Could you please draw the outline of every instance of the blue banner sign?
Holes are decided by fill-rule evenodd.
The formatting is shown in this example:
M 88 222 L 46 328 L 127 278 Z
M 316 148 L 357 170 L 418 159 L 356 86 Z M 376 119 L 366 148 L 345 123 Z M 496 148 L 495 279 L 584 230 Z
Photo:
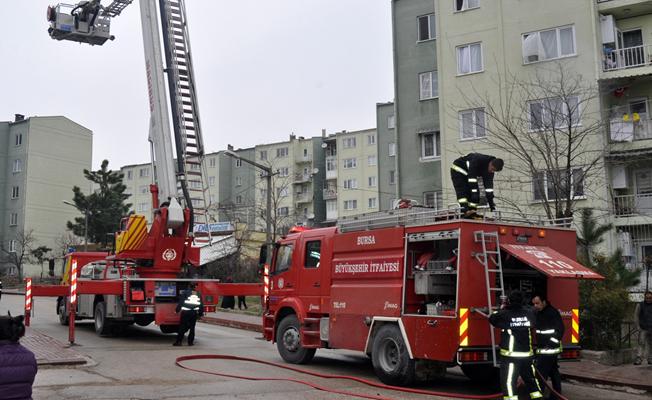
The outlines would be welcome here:
M 235 230 L 232 224 L 228 222 L 219 222 L 221 223 L 199 224 L 195 224 L 194 227 L 193 232 L 198 233 L 208 233 L 206 232 L 214 233 L 231 232 Z

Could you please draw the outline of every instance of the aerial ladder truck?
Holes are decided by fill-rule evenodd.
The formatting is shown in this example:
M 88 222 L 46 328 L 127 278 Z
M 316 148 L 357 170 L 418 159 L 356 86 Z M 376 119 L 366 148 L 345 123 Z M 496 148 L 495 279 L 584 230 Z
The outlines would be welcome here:
M 208 226 L 210 198 L 204 176 L 204 151 L 184 0 L 141 0 L 140 6 L 150 113 L 149 138 L 154 174 L 151 186 L 153 217 L 150 225 L 144 215 L 133 214 L 122 219 L 119 232 L 115 233 L 115 244 L 113 253 L 94 253 L 74 252 L 68 255 L 62 285 L 36 285 L 31 288 L 31 296 L 58 296 L 57 313 L 62 324 L 69 324 L 73 319 L 94 318 L 96 332 L 101 335 L 107 334 L 133 322 L 143 326 L 155 322 L 165 334 L 175 332 L 180 321 L 175 308 L 181 294 L 194 281 L 203 297 L 205 312 L 215 311 L 219 295 L 262 295 L 262 284 L 221 284 L 218 280 L 200 278 L 200 267 L 210 262 L 235 253 L 236 245 L 233 234 L 212 237 L 209 229 L 202 229 L 203 235 L 195 234 L 196 226 Z M 90 0 L 73 5 L 61 4 L 48 7 L 49 34 L 53 39 L 100 45 L 115 38 L 110 32 L 111 20 L 122 13 L 134 0 L 115 0 L 105 7 L 99 0 Z

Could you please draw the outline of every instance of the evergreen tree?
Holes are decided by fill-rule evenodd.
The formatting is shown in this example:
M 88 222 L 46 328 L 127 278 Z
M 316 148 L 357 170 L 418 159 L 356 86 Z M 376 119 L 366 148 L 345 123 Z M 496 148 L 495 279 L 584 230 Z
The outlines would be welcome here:
M 76 206 L 85 216 L 75 218 L 75 222 L 67 221 L 67 228 L 77 236 L 84 237 L 85 233 L 85 218 L 88 217 L 88 230 L 87 237 L 90 242 L 99 243 L 106 247 L 108 242 L 108 235 L 115 232 L 119 229 L 120 219 L 127 214 L 131 204 L 124 202 L 130 196 L 124 193 L 126 187 L 122 182 L 124 176 L 121 172 L 108 169 L 109 160 L 103 160 L 100 170 L 95 171 L 83 170 L 86 179 L 93 183 L 96 190 L 89 195 L 84 195 L 79 187 L 75 186 L 73 190 L 73 201 Z

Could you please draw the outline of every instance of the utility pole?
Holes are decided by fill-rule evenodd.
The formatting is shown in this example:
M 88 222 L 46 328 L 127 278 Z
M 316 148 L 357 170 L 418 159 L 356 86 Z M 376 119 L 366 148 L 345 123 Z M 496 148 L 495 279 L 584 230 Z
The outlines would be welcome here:
M 273 241 L 271 229 L 271 218 L 272 196 L 272 176 L 274 175 L 272 168 L 242 157 L 236 153 L 230 150 L 224 150 L 220 152 L 231 157 L 242 161 L 262 170 L 265 174 L 266 186 L 266 244 L 270 245 Z M 268 251 L 268 259 L 270 253 Z

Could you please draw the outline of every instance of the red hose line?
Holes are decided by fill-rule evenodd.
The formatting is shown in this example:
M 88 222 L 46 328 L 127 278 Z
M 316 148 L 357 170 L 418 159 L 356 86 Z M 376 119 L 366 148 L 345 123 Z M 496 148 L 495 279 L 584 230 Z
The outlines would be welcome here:
M 201 354 L 199 355 L 191 355 L 178 357 L 175 361 L 176 365 L 187 370 L 219 376 L 240 379 L 256 381 L 287 381 L 309 386 L 317 390 L 356 397 L 363 398 L 381 400 L 393 400 L 393 399 L 376 395 L 369 395 L 337 390 L 306 381 L 289 378 L 265 377 L 255 377 L 221 373 L 194 368 L 182 365 L 183 361 L 206 359 L 244 361 L 277 367 L 299 373 L 326 379 L 340 379 L 353 381 L 377 388 L 382 389 L 402 392 L 406 393 L 419 394 L 449 398 L 470 399 L 482 400 L 483 399 L 497 399 L 502 397 L 502 393 L 486 395 L 471 395 L 449 392 L 440 392 L 418 389 L 407 388 L 387 385 L 364 379 L 351 376 L 341 375 L 323 374 L 293 367 L 283 364 L 251 358 L 230 355 L 212 354 Z

